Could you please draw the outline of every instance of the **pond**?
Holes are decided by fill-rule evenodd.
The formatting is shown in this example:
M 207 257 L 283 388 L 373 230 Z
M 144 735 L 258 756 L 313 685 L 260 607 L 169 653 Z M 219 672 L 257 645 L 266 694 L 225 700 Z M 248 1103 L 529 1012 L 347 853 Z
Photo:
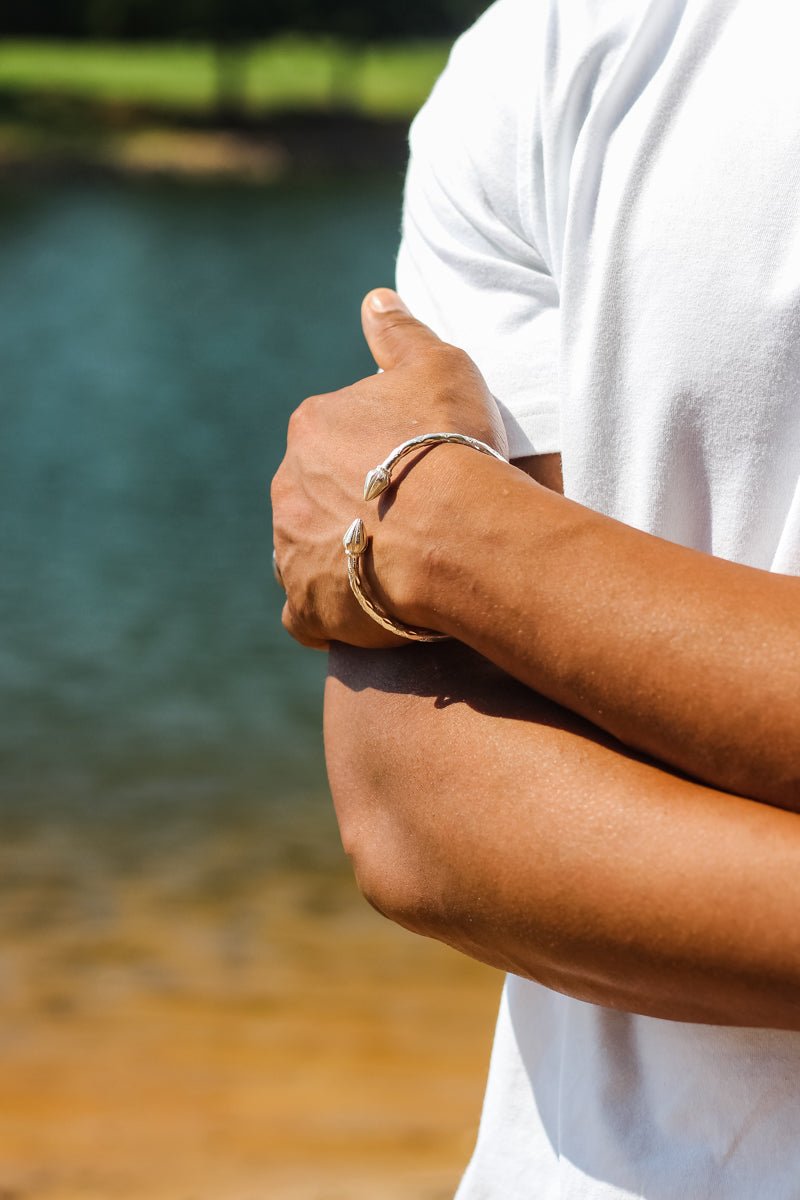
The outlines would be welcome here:
M 0 197 L 0 678 L 0 749 L 5 823 L 82 821 L 126 831 L 202 830 L 258 815 L 279 828 L 289 812 L 320 811 L 325 788 L 319 739 L 323 657 L 293 646 L 280 627 L 280 594 L 272 579 L 268 482 L 281 457 L 287 414 L 306 394 L 338 387 L 375 368 L 361 340 L 357 309 L 367 288 L 392 279 L 401 187 L 398 178 L 362 178 L 356 183 L 306 183 L 263 190 L 237 186 L 75 185 L 4 189 Z

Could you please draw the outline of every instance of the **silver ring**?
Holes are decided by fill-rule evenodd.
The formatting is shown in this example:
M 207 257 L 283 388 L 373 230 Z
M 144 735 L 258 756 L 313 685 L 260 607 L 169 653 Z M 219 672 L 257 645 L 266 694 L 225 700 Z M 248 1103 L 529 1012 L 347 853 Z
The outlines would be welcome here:
M 285 586 L 277 560 L 275 549 L 273 547 L 272 554 L 272 568 L 274 577 L 277 583 L 285 593 Z

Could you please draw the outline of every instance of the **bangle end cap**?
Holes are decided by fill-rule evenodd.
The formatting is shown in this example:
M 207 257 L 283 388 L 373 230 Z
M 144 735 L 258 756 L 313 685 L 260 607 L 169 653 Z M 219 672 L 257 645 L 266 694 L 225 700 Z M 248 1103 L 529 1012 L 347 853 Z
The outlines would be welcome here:
M 357 557 L 364 553 L 367 545 L 367 537 L 363 521 L 360 517 L 354 520 L 348 528 L 343 538 L 343 545 L 347 554 Z
M 375 498 L 384 492 L 388 487 L 391 481 L 389 473 L 384 466 L 380 465 L 367 473 L 364 485 L 364 500 L 369 501 Z

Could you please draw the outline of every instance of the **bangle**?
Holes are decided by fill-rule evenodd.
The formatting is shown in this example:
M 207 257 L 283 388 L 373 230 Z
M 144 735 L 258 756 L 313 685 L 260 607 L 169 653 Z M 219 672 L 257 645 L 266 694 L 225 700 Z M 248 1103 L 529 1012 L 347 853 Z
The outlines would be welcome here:
M 398 636 L 416 642 L 433 642 L 448 640 L 447 636 L 430 630 L 417 628 L 397 622 L 367 595 L 360 574 L 360 559 L 369 544 L 362 518 L 356 518 L 348 528 L 343 538 L 343 543 L 347 558 L 347 570 L 350 587 L 361 608 L 381 627 Z
M 461 444 L 493 457 L 506 464 L 506 459 L 497 451 L 486 443 L 459 433 L 431 433 L 410 439 L 397 446 L 383 462 L 366 474 L 363 497 L 366 502 L 376 498 L 388 488 L 392 481 L 392 471 L 402 459 L 415 450 L 441 443 Z
M 360 561 L 369 543 L 363 520 L 357 517 L 348 528 L 343 538 L 350 587 L 359 605 L 375 622 L 388 631 L 407 640 L 427 643 L 448 640 L 448 636 L 431 630 L 405 625 L 395 620 L 367 595 L 360 572 Z M 391 486 L 393 469 L 404 457 L 416 450 L 442 443 L 452 443 L 464 445 L 494 457 L 503 462 L 507 461 L 500 453 L 485 443 L 459 433 L 431 433 L 408 440 L 397 446 L 382 463 L 367 473 L 364 486 L 364 500 L 374 500 Z

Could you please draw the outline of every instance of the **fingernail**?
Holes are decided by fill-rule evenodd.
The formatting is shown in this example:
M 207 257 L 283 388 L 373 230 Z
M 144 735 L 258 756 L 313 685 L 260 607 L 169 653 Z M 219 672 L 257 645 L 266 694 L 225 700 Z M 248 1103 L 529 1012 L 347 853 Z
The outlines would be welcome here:
M 369 305 L 376 313 L 401 312 L 407 313 L 408 310 L 396 292 L 387 288 L 373 290 L 369 295 L 368 300 Z

